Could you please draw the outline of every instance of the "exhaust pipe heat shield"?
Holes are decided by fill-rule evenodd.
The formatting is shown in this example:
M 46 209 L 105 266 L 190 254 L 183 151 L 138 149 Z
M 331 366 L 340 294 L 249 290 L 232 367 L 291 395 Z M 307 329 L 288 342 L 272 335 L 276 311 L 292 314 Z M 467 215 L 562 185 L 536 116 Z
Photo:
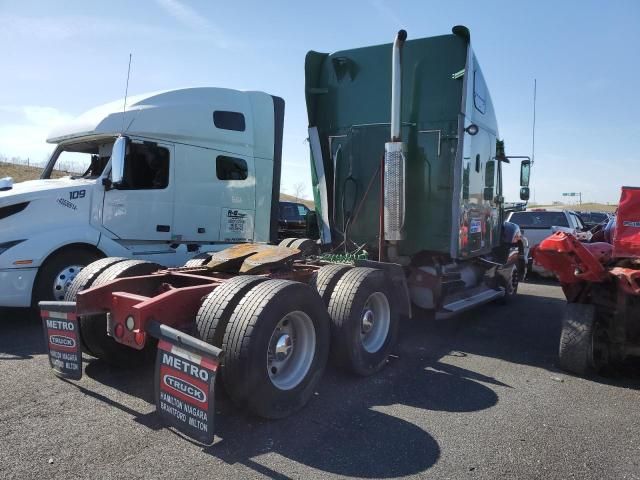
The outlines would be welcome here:
M 405 218 L 405 179 L 406 161 L 404 151 L 404 144 L 401 142 L 386 142 L 385 147 L 384 186 L 384 228 L 385 240 L 394 241 L 402 240 L 404 236 L 402 232 Z

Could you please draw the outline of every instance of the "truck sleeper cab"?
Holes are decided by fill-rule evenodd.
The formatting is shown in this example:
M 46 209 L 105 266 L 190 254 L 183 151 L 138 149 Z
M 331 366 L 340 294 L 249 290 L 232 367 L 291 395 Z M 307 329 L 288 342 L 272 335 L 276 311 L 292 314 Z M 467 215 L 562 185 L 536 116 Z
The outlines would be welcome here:
M 122 100 L 93 109 L 52 133 L 48 141 L 57 145 L 40 179 L 16 184 L 0 194 L 0 306 L 28 307 L 42 300 L 62 300 L 72 280 L 84 266 L 101 257 L 121 257 L 148 260 L 167 266 L 180 266 L 200 251 L 215 251 L 234 243 L 252 241 L 266 242 L 277 239 L 277 212 L 272 206 L 279 193 L 282 127 L 284 101 L 262 92 L 247 92 L 218 88 L 189 88 L 129 97 L 126 112 L 122 112 Z M 112 181 L 111 149 L 118 135 L 126 137 L 127 144 L 123 160 L 123 181 L 117 184 Z

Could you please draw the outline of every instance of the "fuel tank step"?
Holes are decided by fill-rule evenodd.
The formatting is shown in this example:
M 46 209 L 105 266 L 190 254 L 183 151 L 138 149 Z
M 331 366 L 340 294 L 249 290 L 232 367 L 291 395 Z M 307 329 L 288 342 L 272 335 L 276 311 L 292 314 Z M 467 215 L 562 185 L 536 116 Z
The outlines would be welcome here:
M 436 319 L 446 318 L 461 313 L 478 305 L 483 304 L 505 296 L 505 292 L 503 288 L 493 289 L 483 285 L 467 291 L 462 294 L 453 295 L 444 299 L 444 303 L 441 309 L 436 312 Z

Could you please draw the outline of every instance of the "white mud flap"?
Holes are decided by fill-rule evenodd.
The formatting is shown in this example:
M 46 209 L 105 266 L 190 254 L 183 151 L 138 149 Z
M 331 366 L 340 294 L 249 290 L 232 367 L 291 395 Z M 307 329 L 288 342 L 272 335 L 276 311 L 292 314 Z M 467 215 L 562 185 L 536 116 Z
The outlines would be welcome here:
M 62 378 L 77 380 L 82 378 L 82 357 L 80 339 L 79 324 L 75 312 L 76 302 L 39 302 L 46 346 L 51 367 L 56 375 Z
M 185 435 L 203 444 L 210 445 L 214 443 L 214 427 L 215 405 L 214 386 L 221 353 L 220 349 L 168 326 L 154 322 L 148 326 L 147 333 L 159 339 L 155 370 L 155 397 L 157 411 L 165 424 Z

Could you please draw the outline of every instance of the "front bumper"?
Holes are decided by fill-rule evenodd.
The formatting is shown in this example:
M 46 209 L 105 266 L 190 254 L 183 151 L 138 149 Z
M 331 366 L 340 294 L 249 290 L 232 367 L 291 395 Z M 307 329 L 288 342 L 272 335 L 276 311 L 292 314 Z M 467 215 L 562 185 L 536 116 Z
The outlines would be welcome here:
M 37 268 L 21 268 L 17 269 L 0 269 L 0 306 L 5 307 L 31 307 L 32 291 L 37 272 Z

